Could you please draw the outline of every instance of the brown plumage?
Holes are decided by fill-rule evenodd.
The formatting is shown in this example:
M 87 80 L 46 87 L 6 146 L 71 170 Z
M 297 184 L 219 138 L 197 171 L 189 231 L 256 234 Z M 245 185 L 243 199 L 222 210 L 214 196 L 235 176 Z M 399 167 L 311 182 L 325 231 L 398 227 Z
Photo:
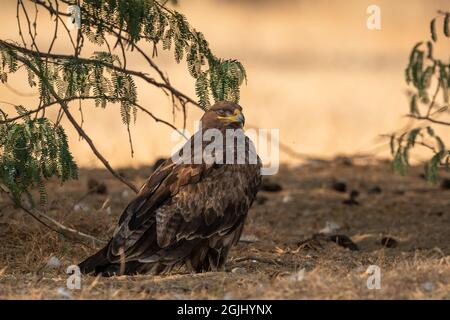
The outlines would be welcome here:
M 189 271 L 198 272 L 216 270 L 224 266 L 230 248 L 239 240 L 248 211 L 254 200 L 261 181 L 260 171 L 261 163 L 254 150 L 253 143 L 245 136 L 245 144 L 255 155 L 257 162 L 250 162 L 247 151 L 244 164 L 220 164 L 216 163 L 186 164 L 168 159 L 153 173 L 124 211 L 111 240 L 102 250 L 87 259 L 79 265 L 82 272 L 107 275 L 144 273 L 148 272 L 159 273 L 169 271 L 175 267 L 184 267 Z M 203 133 L 207 129 L 218 129 L 225 134 L 225 130 L 242 128 L 244 119 L 240 105 L 227 102 L 219 102 L 209 109 L 201 119 Z M 198 131 L 186 144 L 193 146 L 195 140 L 201 136 Z M 196 153 L 183 155 L 183 147 L 179 153 L 183 160 L 187 157 L 193 159 Z M 224 160 L 230 149 L 228 144 L 224 149 Z M 238 156 L 238 152 L 234 152 L 234 160 Z M 199 150 L 203 152 L 205 145 Z M 236 149 L 233 143 L 231 148 Z

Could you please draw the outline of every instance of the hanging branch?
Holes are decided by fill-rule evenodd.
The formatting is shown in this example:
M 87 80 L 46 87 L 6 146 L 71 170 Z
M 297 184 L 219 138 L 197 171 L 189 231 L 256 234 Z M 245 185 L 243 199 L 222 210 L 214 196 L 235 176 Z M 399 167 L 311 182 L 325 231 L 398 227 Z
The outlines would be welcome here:
M 54 0 L 17 0 L 16 16 L 19 36 L 22 44 L 0 39 L 0 80 L 7 86 L 8 76 L 21 70 L 27 71 L 29 87 L 38 87 L 39 99 L 37 106 L 28 108 L 19 104 L 13 104 L 18 115 L 9 116 L 0 108 L 0 182 L 10 191 L 16 203 L 20 202 L 22 195 L 30 196 L 30 187 L 39 186 L 41 204 L 46 203 L 45 180 L 55 175 L 62 181 L 77 178 L 77 167 L 69 150 L 64 128 L 60 124 L 64 115 L 82 139 L 86 141 L 94 154 L 111 174 L 134 191 L 139 191 L 132 183 L 117 173 L 97 148 L 82 126 L 84 119 L 81 100 L 93 100 L 96 107 L 106 108 L 109 103 L 119 104 L 121 118 L 126 127 L 132 152 L 131 118 L 135 121 L 138 111 L 144 112 L 156 121 L 168 126 L 184 136 L 183 132 L 179 130 L 170 122 L 159 118 L 138 102 L 138 91 L 134 79 L 140 79 L 169 96 L 173 110 L 180 110 L 183 114 L 183 127 L 186 126 L 187 104 L 206 109 L 210 104 L 210 99 L 238 101 L 240 85 L 246 77 L 244 68 L 236 60 L 223 60 L 215 57 L 201 33 L 192 28 L 182 14 L 166 7 L 165 3 L 149 0 L 120 1 L 116 0 L 85 0 L 79 8 L 81 12 L 81 27 L 74 38 L 66 20 L 73 15 L 67 12 L 68 5 L 80 5 L 80 1 Z M 154 61 L 157 46 L 174 52 L 175 61 L 179 63 L 185 58 L 189 72 L 195 79 L 198 102 L 175 88 L 167 76 Z M 54 23 L 49 46 L 42 52 L 38 39 L 38 8 L 48 13 Z M 155 77 L 143 70 L 135 71 L 127 60 L 127 56 L 132 51 L 139 53 Z M 73 54 L 53 53 L 64 33 L 73 48 Z M 77 121 L 69 107 L 70 102 L 77 102 L 81 117 L 81 124 Z M 85 39 L 100 50 L 86 55 L 84 48 Z M 59 109 L 55 120 L 46 117 L 46 110 L 51 107 Z M 150 44 L 154 54 L 147 53 L 146 44 Z M 109 45 L 108 39 L 113 39 L 114 46 Z M 116 48 L 121 54 L 115 54 Z

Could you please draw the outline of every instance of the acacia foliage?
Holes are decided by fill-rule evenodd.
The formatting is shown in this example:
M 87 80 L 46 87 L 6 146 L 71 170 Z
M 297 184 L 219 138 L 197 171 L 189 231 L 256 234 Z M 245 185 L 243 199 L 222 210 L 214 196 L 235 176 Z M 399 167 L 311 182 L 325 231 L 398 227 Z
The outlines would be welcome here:
M 450 85 L 450 57 L 439 58 L 435 55 L 434 48 L 438 41 L 444 42 L 450 40 L 450 12 L 439 12 L 437 17 L 433 18 L 430 24 L 430 40 L 419 42 L 412 48 L 407 66 L 405 70 L 405 80 L 410 89 L 410 103 L 408 116 L 421 123 L 400 133 L 392 134 L 390 138 L 390 147 L 393 158 L 393 169 L 401 174 L 406 174 L 410 161 L 410 154 L 413 148 L 417 146 L 424 147 L 432 151 L 432 156 L 425 164 L 425 175 L 431 182 L 437 182 L 439 175 L 439 168 L 444 167 L 448 170 L 450 169 L 450 151 L 446 145 L 447 141 L 437 134 L 434 128 L 438 126 L 450 127 L 449 89 Z
M 145 110 L 138 100 L 137 78 L 143 79 L 148 84 L 160 89 L 171 98 L 173 108 L 182 106 L 183 114 L 188 103 L 207 109 L 213 102 L 223 100 L 239 102 L 240 87 L 246 79 L 246 71 L 238 60 L 217 58 L 212 52 L 203 34 L 192 27 L 183 14 L 168 7 L 166 1 L 146 0 L 86 0 L 82 1 L 64 0 L 17 0 L 17 11 L 18 33 L 23 43 L 0 39 L 0 81 L 6 84 L 15 72 L 26 72 L 29 86 L 38 89 L 39 97 L 34 108 L 15 105 L 16 115 L 9 115 L 0 108 L 0 186 L 5 188 L 18 204 L 25 194 L 32 200 L 30 189 L 38 187 L 40 195 L 40 203 L 46 204 L 45 180 L 55 176 L 62 182 L 77 177 L 77 166 L 70 152 L 66 134 L 60 120 L 65 114 L 80 134 L 83 122 L 77 123 L 71 115 L 70 102 L 92 99 L 97 107 L 105 108 L 111 103 L 120 104 L 120 117 L 126 126 L 132 150 L 130 126 L 135 121 L 139 110 Z M 188 73 L 194 78 L 197 101 L 193 100 L 173 87 L 164 73 L 153 60 L 159 49 L 172 51 L 177 64 L 185 60 Z M 37 8 L 47 10 L 56 29 L 49 49 L 41 49 L 36 40 L 38 33 Z M 133 70 L 127 64 L 127 55 L 134 50 L 138 50 L 161 79 L 156 79 L 139 70 Z M 70 5 L 80 5 L 81 23 L 74 40 L 64 21 L 71 16 L 65 10 Z M 74 50 L 73 54 L 54 53 L 54 43 L 60 38 L 58 29 L 66 31 Z M 58 117 L 52 120 L 46 116 L 45 110 L 55 106 L 59 108 Z M 86 56 L 83 50 L 85 38 L 98 49 Z M 118 47 L 122 49 L 119 55 L 113 51 Z M 97 157 L 99 153 L 90 145 Z M 103 160 L 104 165 L 108 168 L 107 161 Z M 112 37 L 116 43 L 109 43 Z M 141 48 L 142 44 L 147 45 L 146 49 Z M 79 110 L 83 119 L 81 104 Z M 36 13 L 28 12 L 32 8 Z

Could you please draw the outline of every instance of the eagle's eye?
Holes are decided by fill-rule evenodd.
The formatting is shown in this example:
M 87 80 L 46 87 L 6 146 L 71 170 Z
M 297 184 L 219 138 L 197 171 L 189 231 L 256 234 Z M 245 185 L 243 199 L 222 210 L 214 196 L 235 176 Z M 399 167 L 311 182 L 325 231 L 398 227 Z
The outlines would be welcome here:
M 232 113 L 228 110 L 218 110 L 216 111 L 217 115 L 222 116 L 230 116 Z

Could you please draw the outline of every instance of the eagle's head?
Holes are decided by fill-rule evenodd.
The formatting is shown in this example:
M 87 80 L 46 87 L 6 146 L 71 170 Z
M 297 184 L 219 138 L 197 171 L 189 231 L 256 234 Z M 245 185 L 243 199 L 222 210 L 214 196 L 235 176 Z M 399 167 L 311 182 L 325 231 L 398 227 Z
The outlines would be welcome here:
M 203 129 L 216 128 L 218 129 L 223 128 L 235 128 L 233 129 L 243 128 L 245 121 L 244 116 L 242 112 L 242 107 L 236 103 L 224 101 L 220 101 L 215 104 L 210 108 L 206 111 L 201 120 L 202 126 Z

